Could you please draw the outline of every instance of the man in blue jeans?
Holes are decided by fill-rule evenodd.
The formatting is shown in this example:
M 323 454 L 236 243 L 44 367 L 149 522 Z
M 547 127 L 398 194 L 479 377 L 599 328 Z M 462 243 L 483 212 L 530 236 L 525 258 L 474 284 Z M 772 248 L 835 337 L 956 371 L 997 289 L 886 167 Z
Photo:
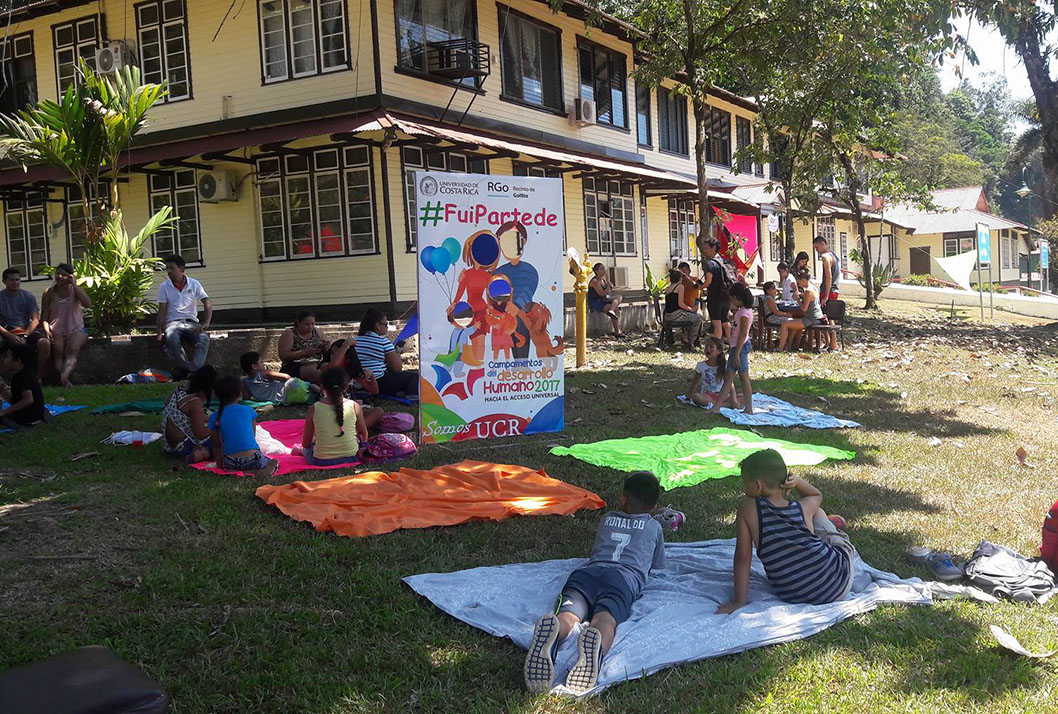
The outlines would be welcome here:
M 178 371 L 184 374 L 195 371 L 205 364 L 210 342 L 208 331 L 212 315 L 212 304 L 201 283 L 185 274 L 186 264 L 181 255 L 171 255 L 165 259 L 166 272 L 169 278 L 159 286 L 157 328 L 157 340 L 163 343 L 163 349 L 172 360 L 178 363 Z M 185 341 L 193 346 L 193 359 L 188 360 L 183 345 Z M 202 302 L 204 317 L 202 323 L 198 321 L 198 301 Z

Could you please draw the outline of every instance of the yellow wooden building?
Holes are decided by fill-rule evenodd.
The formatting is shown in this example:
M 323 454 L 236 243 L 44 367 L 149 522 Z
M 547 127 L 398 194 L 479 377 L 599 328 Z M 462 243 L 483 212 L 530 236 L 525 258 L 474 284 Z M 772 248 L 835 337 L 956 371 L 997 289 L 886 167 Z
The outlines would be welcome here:
M 636 29 L 607 16 L 597 28 L 585 29 L 586 6 L 570 0 L 556 13 L 539 0 L 303 0 L 145 0 L 140 2 L 41 0 L 20 3 L 9 18 L 0 110 L 56 94 L 76 78 L 75 59 L 82 56 L 100 72 L 134 62 L 149 81 L 167 80 L 170 95 L 122 161 L 126 171 L 118 187 L 126 221 L 133 232 L 161 205 L 174 205 L 179 224 L 150 247 L 157 256 L 180 252 L 211 295 L 222 320 L 283 320 L 300 307 L 311 306 L 325 319 L 354 315 L 370 304 L 406 304 L 416 299 L 413 172 L 421 169 L 562 177 L 565 195 L 566 241 L 610 267 L 617 287 L 642 291 L 645 262 L 658 274 L 676 258 L 690 258 L 695 177 L 692 115 L 686 99 L 673 91 L 671 82 L 653 90 L 634 81 Z M 0 172 L 3 213 L 0 263 L 25 270 L 25 287 L 39 294 L 48 283 L 41 268 L 76 257 L 83 243 L 84 218 L 75 191 L 55 172 L 10 167 Z M 718 88 L 711 98 L 709 177 L 717 183 L 716 204 L 731 212 L 759 216 L 759 206 L 732 193 L 734 187 L 768 179 L 766 166 L 731 166 L 736 149 L 752 139 L 753 103 Z

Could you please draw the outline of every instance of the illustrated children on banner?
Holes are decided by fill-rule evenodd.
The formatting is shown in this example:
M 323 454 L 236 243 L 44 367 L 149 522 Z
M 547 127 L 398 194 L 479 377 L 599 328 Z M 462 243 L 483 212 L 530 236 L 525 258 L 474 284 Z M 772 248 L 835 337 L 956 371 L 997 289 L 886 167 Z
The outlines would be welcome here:
M 420 333 L 422 437 L 425 443 L 561 430 L 564 425 L 562 339 L 563 220 L 561 181 L 528 177 L 500 177 L 423 172 L 416 174 L 418 216 Z

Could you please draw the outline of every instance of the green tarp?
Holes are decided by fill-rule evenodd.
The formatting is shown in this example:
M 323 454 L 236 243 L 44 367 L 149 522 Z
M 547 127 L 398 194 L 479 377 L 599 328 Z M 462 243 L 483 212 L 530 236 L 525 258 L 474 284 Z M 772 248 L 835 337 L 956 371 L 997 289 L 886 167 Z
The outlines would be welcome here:
M 789 466 L 816 465 L 828 459 L 849 460 L 855 458 L 855 452 L 824 446 L 761 437 L 749 431 L 717 427 L 709 430 L 701 430 L 672 434 L 609 440 L 566 447 L 553 447 L 549 453 L 560 456 L 572 456 L 588 463 L 628 472 L 646 470 L 654 473 L 666 489 L 697 484 L 707 479 L 720 478 L 739 473 L 738 463 L 750 453 L 769 448 L 779 451 Z

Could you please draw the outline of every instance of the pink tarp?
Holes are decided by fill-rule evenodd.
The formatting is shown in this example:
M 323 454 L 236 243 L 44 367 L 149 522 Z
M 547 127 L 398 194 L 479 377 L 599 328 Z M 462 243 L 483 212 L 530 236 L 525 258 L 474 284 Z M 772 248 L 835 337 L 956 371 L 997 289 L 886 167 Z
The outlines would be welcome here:
M 260 422 L 257 429 L 263 429 L 274 442 L 264 444 L 259 436 L 258 441 L 264 454 L 279 461 L 277 475 L 281 475 L 309 470 L 350 468 L 359 465 L 358 461 L 340 465 L 326 466 L 309 465 L 302 456 L 288 453 L 292 447 L 300 445 L 304 427 L 304 419 L 289 419 Z M 220 474 L 243 476 L 250 475 L 242 472 L 220 469 L 212 460 L 191 465 L 197 469 L 209 471 Z

